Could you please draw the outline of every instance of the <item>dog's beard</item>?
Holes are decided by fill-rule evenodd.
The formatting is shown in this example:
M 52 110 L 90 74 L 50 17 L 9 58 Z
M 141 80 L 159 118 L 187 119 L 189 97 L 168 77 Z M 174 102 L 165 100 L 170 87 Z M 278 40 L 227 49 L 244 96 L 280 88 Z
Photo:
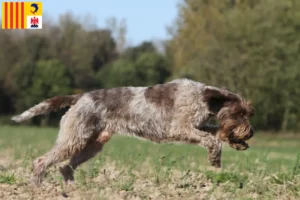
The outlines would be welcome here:
M 218 136 L 221 140 L 229 143 L 230 147 L 231 147 L 237 150 L 245 150 L 249 148 L 249 145 L 244 141 L 251 138 L 250 133 L 250 126 L 244 125 L 243 124 L 235 127 L 233 126 L 235 125 L 233 120 L 230 120 L 230 123 L 223 123 L 218 132 Z
M 252 136 L 250 132 L 251 132 L 251 128 L 250 125 L 246 124 L 242 124 L 233 129 L 232 134 L 229 134 L 233 136 L 230 136 L 238 140 L 249 140 Z
M 222 131 L 223 138 L 224 137 L 233 137 L 239 140 L 247 140 L 251 138 L 252 136 L 251 132 L 251 128 L 250 124 L 246 122 L 242 123 L 240 123 L 236 120 L 230 119 L 225 119 L 227 120 L 222 120 L 220 124 L 220 128 Z
M 245 141 L 241 140 L 229 140 L 229 145 L 233 148 L 237 150 L 245 150 L 249 148 L 249 146 Z
M 219 129 L 218 133 L 217 134 L 220 139 L 225 142 L 228 142 L 230 146 L 231 147 L 237 150 L 245 150 L 249 148 L 249 146 L 244 140 L 238 139 L 234 137 L 234 133 L 232 131 L 231 134 L 226 133 L 221 130 L 223 129 Z

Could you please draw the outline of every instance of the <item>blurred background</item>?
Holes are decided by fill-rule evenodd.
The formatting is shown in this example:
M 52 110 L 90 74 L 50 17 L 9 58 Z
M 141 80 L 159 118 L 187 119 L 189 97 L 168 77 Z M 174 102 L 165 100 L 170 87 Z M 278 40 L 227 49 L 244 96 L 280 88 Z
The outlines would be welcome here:
M 58 199 L 67 197 L 97 199 L 237 199 L 300 199 L 300 105 L 300 0 L 136 0 L 96 0 L 74 1 L 43 0 L 43 30 L 0 30 L 0 199 Z M 123 136 L 114 136 L 99 155 L 76 170 L 75 175 L 75 185 L 62 187 L 62 177 L 55 166 L 46 174 L 45 187 L 36 188 L 27 183 L 27 178 L 32 176 L 32 161 L 49 150 L 53 145 L 57 136 L 59 119 L 67 109 L 45 116 L 39 116 L 19 124 L 12 122 L 11 117 L 50 97 L 84 92 L 96 89 L 124 86 L 147 86 L 170 81 L 177 78 L 188 78 L 218 87 L 224 87 L 251 100 L 257 112 L 251 121 L 257 131 L 255 136 L 249 140 L 250 149 L 246 151 L 236 151 L 224 143 L 222 157 L 222 171 L 214 172 L 208 162 L 206 149 L 195 145 L 159 144 Z
M 44 0 L 43 5 L 43 30 L 0 30 L 0 124 L 12 124 L 10 117 L 25 110 L 37 103 L 52 96 L 79 93 L 96 89 L 123 86 L 144 86 L 167 82 L 176 78 L 188 78 L 218 87 L 225 87 L 231 91 L 239 93 L 252 101 L 256 109 L 256 114 L 252 121 L 257 130 L 277 132 L 281 131 L 296 132 L 300 127 L 300 1 L 296 0 L 277 1 L 273 0 L 183 0 L 119 1 L 115 0 L 105 1 L 71 1 Z M 38 117 L 26 122 L 30 125 L 43 126 L 56 126 L 63 111 L 44 117 Z

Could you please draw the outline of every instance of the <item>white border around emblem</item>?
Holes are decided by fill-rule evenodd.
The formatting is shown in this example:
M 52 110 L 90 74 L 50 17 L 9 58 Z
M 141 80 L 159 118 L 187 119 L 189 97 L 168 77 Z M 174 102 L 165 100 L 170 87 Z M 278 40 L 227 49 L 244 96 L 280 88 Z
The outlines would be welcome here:
M 27 27 L 25 28 L 30 29 L 42 29 L 42 16 L 37 16 L 31 15 L 33 16 L 27 16 Z M 38 25 L 37 23 L 38 27 L 31 27 L 31 19 L 34 17 L 38 18 Z

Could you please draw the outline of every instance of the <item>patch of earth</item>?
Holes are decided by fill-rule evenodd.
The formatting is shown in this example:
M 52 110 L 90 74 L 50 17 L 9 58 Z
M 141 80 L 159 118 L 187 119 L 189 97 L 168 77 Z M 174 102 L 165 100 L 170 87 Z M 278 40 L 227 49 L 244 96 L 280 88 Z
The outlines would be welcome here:
M 178 171 L 173 171 L 169 178 L 165 179 L 161 177 L 147 176 L 135 172 L 129 173 L 123 170 L 117 169 L 112 165 L 100 168 L 102 169 L 96 177 L 92 178 L 78 178 L 73 184 L 63 185 L 61 181 L 59 180 L 57 170 L 52 168 L 49 172 L 43 183 L 39 188 L 30 183 L 30 178 L 32 173 L 29 169 L 19 168 L 7 171 L 8 174 L 14 174 L 17 181 L 13 184 L 0 184 L 0 199 L 35 199 L 39 200 L 58 199 L 105 199 L 110 200 L 122 199 L 126 200 L 159 199 L 170 199 L 174 200 L 185 199 L 199 199 L 199 200 L 207 198 L 208 191 L 212 188 L 212 185 L 203 174 L 189 173 L 184 174 Z

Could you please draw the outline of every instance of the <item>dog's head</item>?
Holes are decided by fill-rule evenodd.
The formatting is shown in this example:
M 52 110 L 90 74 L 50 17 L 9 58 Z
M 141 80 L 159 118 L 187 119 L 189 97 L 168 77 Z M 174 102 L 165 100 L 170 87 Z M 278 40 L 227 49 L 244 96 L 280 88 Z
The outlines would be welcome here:
M 249 139 L 254 135 L 254 130 L 250 124 L 249 120 L 254 114 L 254 109 L 251 104 L 237 94 L 227 91 L 227 90 L 209 86 L 206 87 L 203 93 L 203 99 L 207 104 L 210 112 L 212 112 L 220 123 L 220 133 L 219 137 L 224 141 L 229 141 L 229 143 L 235 143 L 239 141 L 244 141 Z

